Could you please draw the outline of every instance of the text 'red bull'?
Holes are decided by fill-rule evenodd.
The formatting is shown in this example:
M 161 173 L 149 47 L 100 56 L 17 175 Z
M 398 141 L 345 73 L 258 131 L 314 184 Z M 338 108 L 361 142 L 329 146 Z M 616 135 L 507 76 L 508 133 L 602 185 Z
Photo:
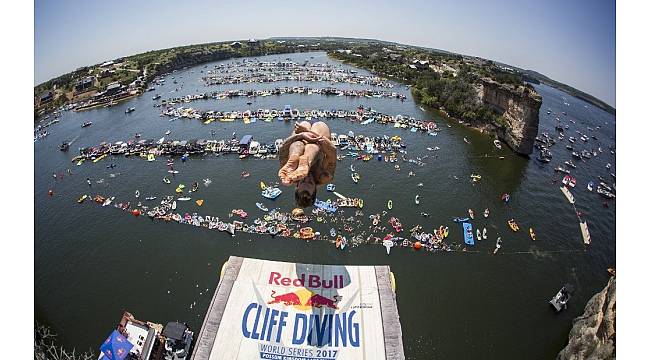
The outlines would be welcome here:
M 282 277 L 281 273 L 271 271 L 268 284 L 273 285 L 304 287 L 315 289 L 316 288 L 330 288 L 339 289 L 344 288 L 343 275 L 334 275 L 331 280 L 321 279 L 319 275 L 310 274 L 307 278 L 305 274 L 301 274 L 300 277 L 294 279 L 287 277 Z
M 289 324 L 293 327 L 291 339 L 293 345 L 329 346 L 342 347 L 360 347 L 360 324 L 355 320 L 356 310 L 348 312 L 329 314 L 310 314 L 298 313 L 294 314 L 294 321 Z M 279 342 L 281 341 L 283 331 L 287 325 L 288 312 L 272 309 L 256 303 L 251 303 L 244 312 L 241 325 L 243 336 L 250 339 Z

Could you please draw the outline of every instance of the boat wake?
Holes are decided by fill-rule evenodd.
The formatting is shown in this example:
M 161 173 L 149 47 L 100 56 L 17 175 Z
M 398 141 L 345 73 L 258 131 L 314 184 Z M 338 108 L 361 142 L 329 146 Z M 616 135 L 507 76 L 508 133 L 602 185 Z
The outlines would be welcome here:
M 80 135 L 78 135 L 68 143 L 68 145 L 72 145 L 78 138 L 79 140 Z

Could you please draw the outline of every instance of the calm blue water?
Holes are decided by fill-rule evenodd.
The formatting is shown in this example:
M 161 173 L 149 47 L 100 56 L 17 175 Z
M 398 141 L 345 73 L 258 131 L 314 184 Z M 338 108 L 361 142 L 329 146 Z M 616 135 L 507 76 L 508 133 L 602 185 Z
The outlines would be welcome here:
M 365 198 L 362 232 L 370 227 L 367 216 L 385 210 L 389 198 L 395 204 L 390 215 L 399 217 L 406 230 L 419 223 L 428 231 L 444 224 L 452 229 L 448 242 L 462 244 L 462 230 L 450 219 L 466 215 L 469 207 L 478 213 L 489 207 L 490 218 L 477 217 L 473 225 L 488 229 L 488 240 L 479 242 L 467 252 L 429 253 L 397 248 L 388 257 L 381 245 L 362 245 L 341 253 L 331 243 L 239 234 L 234 239 L 226 234 L 174 223 L 153 222 L 145 217 L 136 218 L 116 209 L 75 201 L 83 193 L 116 196 L 117 201 L 135 201 L 134 190 L 139 189 L 143 197 L 172 195 L 175 183 L 189 184 L 210 177 L 213 182 L 208 188 L 202 186 L 195 196 L 206 200 L 200 209 L 193 202 L 179 203 L 179 211 L 224 217 L 234 208 L 244 208 L 252 217 L 261 215 L 254 203 L 260 200 L 258 181 L 276 181 L 278 161 L 207 156 L 174 165 L 180 172 L 170 186 L 161 181 L 167 169 L 163 158 L 153 162 L 121 157 L 77 166 L 70 161 L 77 148 L 128 139 L 141 132 L 143 138 L 159 139 L 169 128 L 172 139 L 212 138 L 209 131 L 216 130 L 218 139 L 249 134 L 266 143 L 287 136 L 292 124 L 281 122 L 251 124 L 218 122 L 207 125 L 195 120 L 167 121 L 150 97 L 159 92 L 164 98 L 221 89 L 266 88 L 281 86 L 327 87 L 331 84 L 289 82 L 269 84 L 244 84 L 205 87 L 200 79 L 213 63 L 173 73 L 178 85 L 168 77 L 166 85 L 114 107 L 61 115 L 61 122 L 50 128 L 51 136 L 35 143 L 35 318 L 51 326 L 65 346 L 96 350 L 126 309 L 141 319 L 162 322 L 181 319 L 198 331 L 216 285 L 221 265 L 231 255 L 308 263 L 354 264 L 389 264 L 397 279 L 397 297 L 407 357 L 414 359 L 481 358 L 552 359 L 565 344 L 572 318 L 580 314 L 587 300 L 607 282 L 606 268 L 615 266 L 615 200 L 605 209 L 599 196 L 586 190 L 586 183 L 599 175 L 613 181 L 604 165 L 610 162 L 615 173 L 616 161 L 607 148 L 615 143 L 615 117 L 546 85 L 535 86 L 544 99 L 540 112 L 540 131 L 555 135 L 555 115 L 545 114 L 548 107 L 570 125 L 566 138 L 577 130 L 597 137 L 604 152 L 571 170 L 579 183 L 573 191 L 578 209 L 589 223 L 593 245 L 584 252 L 576 214 L 561 192 L 552 168 L 572 158 L 563 141 L 552 147 L 553 161 L 546 165 L 494 148 L 491 138 L 420 109 L 408 95 L 408 101 L 296 95 L 257 97 L 249 107 L 244 99 L 197 101 L 184 106 L 208 110 L 282 109 L 286 103 L 298 108 L 353 109 L 362 104 L 384 113 L 409 115 L 437 121 L 443 130 L 435 137 L 376 124 L 364 126 L 340 120 L 327 121 L 333 132 L 401 136 L 406 144 L 409 157 L 430 155 L 423 167 L 400 161 L 401 171 L 397 172 L 390 163 L 353 161 L 362 178 L 357 185 L 350 180 L 349 157 L 339 162 L 335 182 L 338 193 Z M 547 303 L 565 281 L 578 288 L 568 310 L 556 316 Z M 323 52 L 264 57 L 270 61 L 290 58 L 295 61 L 332 62 Z M 525 231 L 514 234 L 507 228 L 506 220 L 514 217 L 523 230 L 533 226 L 539 239 L 533 243 Z M 293 208 L 293 191 L 287 189 L 272 205 L 288 212 Z M 56 149 L 62 140 L 74 141 L 68 154 Z M 505 243 L 497 257 L 491 254 L 499 234 Z M 69 167 L 74 175 L 55 181 L 52 173 L 65 173 Z M 512 198 L 506 206 L 498 198 L 507 191 Z M 331 225 L 314 223 L 316 230 L 327 231 Z M 471 184 L 472 173 L 482 175 L 481 182 Z M 341 88 L 367 88 L 359 85 L 336 84 Z M 410 94 L 407 88 L 398 85 L 393 91 Z M 239 177 L 244 169 L 252 174 L 247 180 Z M 91 191 L 84 181 L 89 176 L 94 181 Z M 414 194 L 420 194 L 421 205 L 413 204 Z M 92 120 L 93 126 L 81 129 L 80 124 Z M 425 148 L 439 146 L 436 156 Z M 597 147 L 596 140 L 588 141 L 586 148 Z M 136 107 L 136 111 L 126 116 L 125 108 Z M 353 216 L 355 211 L 345 210 L 341 216 Z M 431 213 L 429 218 L 420 217 L 420 211 Z M 110 162 L 117 164 L 113 170 L 105 168 Z M 48 189 L 54 189 L 54 197 L 47 197 Z M 323 190 L 319 198 L 332 198 Z

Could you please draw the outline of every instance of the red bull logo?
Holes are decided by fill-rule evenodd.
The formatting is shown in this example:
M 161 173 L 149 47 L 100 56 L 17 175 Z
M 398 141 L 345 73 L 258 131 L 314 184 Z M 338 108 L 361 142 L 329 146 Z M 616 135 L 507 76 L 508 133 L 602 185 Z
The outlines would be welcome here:
M 276 296 L 276 292 L 274 289 L 271 294 L 271 296 L 272 300 L 266 303 L 269 304 L 275 304 L 282 303 L 286 306 L 297 305 L 302 305 L 300 299 L 296 293 L 288 293 Z
M 301 288 L 293 292 L 277 295 L 275 290 L 272 290 L 271 295 L 271 300 L 266 303 L 269 304 L 282 304 L 286 306 L 291 306 L 299 310 L 309 310 L 313 308 L 320 308 L 324 307 L 339 310 L 337 303 L 341 300 L 341 296 L 336 295 L 331 299 L 320 294 L 314 293 L 305 288 Z
M 338 310 L 337 302 L 338 302 L 340 298 L 337 294 L 333 298 L 333 300 L 323 296 L 319 294 L 315 294 L 310 297 L 308 302 L 304 305 L 313 307 L 320 308 L 324 306 L 330 308 Z

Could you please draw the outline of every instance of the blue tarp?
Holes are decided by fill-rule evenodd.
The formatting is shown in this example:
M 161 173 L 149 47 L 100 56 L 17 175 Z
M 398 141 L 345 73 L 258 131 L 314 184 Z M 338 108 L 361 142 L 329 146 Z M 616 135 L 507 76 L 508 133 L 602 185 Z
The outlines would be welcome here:
M 464 240 L 467 245 L 474 245 L 474 237 L 471 223 L 465 222 L 463 223 L 464 235 Z
M 129 352 L 133 347 L 134 345 L 130 343 L 127 339 L 116 330 L 114 330 L 108 338 L 104 342 L 100 348 L 100 350 L 108 359 L 113 360 L 122 360 L 126 358 Z

